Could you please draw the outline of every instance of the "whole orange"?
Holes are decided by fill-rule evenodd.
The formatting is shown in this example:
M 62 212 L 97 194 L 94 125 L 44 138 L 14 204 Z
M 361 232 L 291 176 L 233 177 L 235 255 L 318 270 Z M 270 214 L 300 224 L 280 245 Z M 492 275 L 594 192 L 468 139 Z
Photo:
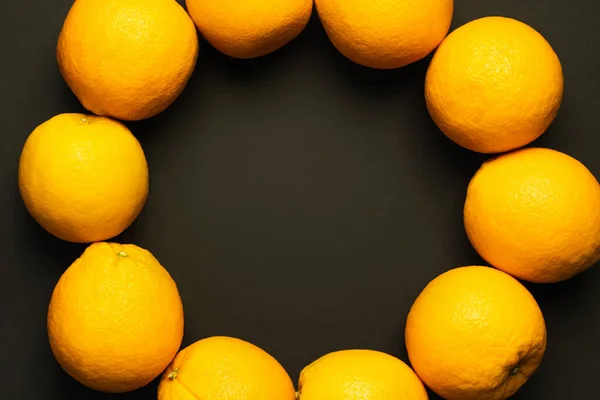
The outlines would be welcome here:
M 425 88 L 426 106 L 434 122 L 447 137 L 462 147 L 481 153 L 498 153 L 516 149 L 532 142 L 545 132 L 557 115 L 563 98 L 563 73 L 559 58 L 547 40 L 533 28 L 515 19 L 503 17 L 484 17 L 465 24 L 450 33 L 439 46 L 432 59 L 426 75 Z
M 85 108 L 95 114 L 126 120 L 139 120 L 151 117 L 163 111 L 172 104 L 184 89 L 194 69 L 198 53 L 198 38 L 193 22 L 183 8 L 174 0 L 77 0 L 73 4 L 64 22 L 57 44 L 57 59 L 60 70 L 67 84 Z
M 76 261 L 61 276 L 53 292 L 49 307 L 47 323 L 49 339 L 52 351 L 58 362 L 67 373 L 82 384 L 92 389 L 113 393 L 131 391 L 146 385 L 163 372 L 175 355 L 181 344 L 183 333 L 183 308 L 176 284 L 166 270 L 150 252 L 135 245 L 100 242 L 90 245 Z
M 262 349 L 246 341 L 231 337 L 216 336 L 200 340 L 181 350 L 164 373 L 158 389 L 158 400 L 197 400 L 201 399 L 222 400 L 295 400 L 295 389 L 289 376 L 282 366 L 270 355 Z
M 34 219 L 48 232 L 61 239 L 73 242 L 87 243 L 106 240 L 120 234 L 137 218 L 147 199 L 149 186 L 148 167 L 142 147 L 132 133 L 121 123 L 109 118 L 74 113 L 57 115 L 39 125 L 26 139 L 19 161 L 18 180 L 21 196 L 27 209 Z
M 405 332 L 406 345 L 411 364 L 417 374 L 427 386 L 446 400 L 503 400 L 513 396 L 537 369 L 541 362 L 546 349 L 546 329 L 543 315 L 534 298 L 524 286 L 508 274 L 493 268 L 481 266 L 468 266 L 449 270 L 432 280 L 419 295 L 409 311 Z
M 186 5 L 191 16 L 199 31 L 210 44 L 219 51 L 231 57 L 245 59 L 260 57 L 278 50 L 296 38 L 304 29 L 308 23 L 312 12 L 313 0 L 246 0 L 242 2 L 214 0 L 186 0 Z
M 526 148 L 501 155 L 486 161 L 473 176 L 468 187 L 464 207 L 464 222 L 467 235 L 475 249 L 488 263 L 520 279 L 540 283 L 548 283 L 566 280 L 588 269 L 600 259 L 600 185 L 592 173 L 580 162 L 567 154 L 547 148 Z

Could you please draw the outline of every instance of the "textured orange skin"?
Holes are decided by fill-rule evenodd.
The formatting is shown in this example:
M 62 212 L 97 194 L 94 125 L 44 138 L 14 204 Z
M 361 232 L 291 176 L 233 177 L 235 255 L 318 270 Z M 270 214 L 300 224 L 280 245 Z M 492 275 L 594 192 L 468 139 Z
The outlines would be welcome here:
M 76 0 L 69 11 L 60 34 L 57 46 L 57 59 L 60 70 L 67 84 L 85 108 L 95 114 L 131 121 L 149 118 L 163 111 L 176 100 L 186 85 L 195 67 L 198 54 L 198 37 L 193 23 L 183 8 L 174 0 Z
M 311 16 L 313 4 L 312 0 L 186 0 L 187 9 L 199 31 L 210 44 L 219 51 L 233 58 L 247 59 L 260 57 L 278 50 L 293 40 L 304 30 Z
M 176 284 L 168 273 L 150 252 L 134 245 L 101 242 L 90 245 L 78 259 L 62 275 L 53 292 L 48 312 L 48 333 L 52 351 L 58 362 L 67 373 L 82 384 L 96 390 L 115 393 L 131 391 L 146 385 L 163 372 L 175 355 L 181 344 L 183 333 L 183 308 Z
M 555 118 L 562 103 L 564 80 L 560 61 L 549 43 L 534 29 L 519 21 L 502 17 L 486 17 L 469 22 L 450 33 L 438 48 L 430 64 L 426 75 L 425 90 L 426 104 L 433 121 L 447 137 L 462 147 L 481 153 L 498 153 L 516 149 L 532 142 L 545 132 Z
M 29 135 L 22 150 L 19 163 L 18 180 L 21 196 L 27 209 L 32 216 L 46 231 L 59 238 L 71 242 L 88 243 L 106 240 L 123 232 L 137 217 L 145 204 L 148 194 L 148 167 L 143 150 L 137 139 L 123 124 L 109 118 L 78 114 L 60 114 L 41 124 Z
M 468 187 L 464 210 L 464 221 L 467 234 L 476 251 L 491 265 L 521 279 L 539 283 L 551 283 L 568 279 L 592 266 L 600 259 L 600 185 L 590 171 L 576 159 L 558 151 L 542 148 L 527 148 L 504 154 L 485 162 L 473 177 Z
M 358 349 L 354 350 L 343 350 L 330 353 L 318 359 L 303 369 L 300 375 L 298 388 L 299 392 L 298 400 L 427 400 L 428 396 L 424 386 L 412 369 L 399 359 L 382 352 L 370 350 Z
M 534 298 L 524 286 L 511 276 L 494 268 L 479 266 L 470 266 L 452 269 L 431 281 L 416 299 L 408 315 L 405 333 L 406 344 L 411 364 L 422 381 L 431 389 L 447 400 L 503 400 L 513 395 L 539 367 L 546 349 L 546 330 L 543 315 Z
M 180 351 L 164 373 L 158 389 L 158 400 L 295 400 L 295 391 L 290 377 L 281 365 L 270 355 L 263 350 L 252 344 L 236 338 L 216 336 L 198 341 Z
M 399 68 L 423 59 L 437 47 L 446 35 L 451 23 L 454 7 L 454 0 L 315 0 L 317 12 L 329 38 L 338 51 L 353 62 L 368 67 L 380 69 L 390 69 Z

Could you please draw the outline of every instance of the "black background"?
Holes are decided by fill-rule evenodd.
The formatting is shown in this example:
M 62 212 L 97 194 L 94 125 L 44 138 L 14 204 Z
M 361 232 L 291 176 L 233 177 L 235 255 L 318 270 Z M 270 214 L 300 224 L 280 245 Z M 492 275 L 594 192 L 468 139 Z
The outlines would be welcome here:
M 403 338 L 405 316 L 419 291 L 438 274 L 456 266 L 483 263 L 466 240 L 462 223 L 462 208 L 467 182 L 485 157 L 459 148 L 444 137 L 429 118 L 424 104 L 423 81 L 429 59 L 395 71 L 376 71 L 356 66 L 335 51 L 314 14 L 310 25 L 294 42 L 274 54 L 252 61 L 229 60 L 203 41 L 196 71 L 180 99 L 164 113 L 149 120 L 128 124 L 144 147 L 150 167 L 150 197 L 137 222 L 114 241 L 136 244 L 152 251 L 178 282 L 186 313 L 184 346 L 210 335 L 228 335 L 243 338 L 267 350 L 281 362 L 295 381 L 301 368 L 326 352 L 348 348 L 368 348 L 386 351 L 407 361 Z M 38 125 L 58 113 L 84 111 L 63 82 L 55 61 L 55 41 L 72 0 L 0 1 L 0 77 L 0 184 L 0 318 L 0 398 L 21 400 L 108 399 L 147 400 L 156 398 L 156 382 L 134 393 L 113 395 L 90 391 L 67 376 L 54 361 L 47 341 L 46 310 L 55 282 L 86 246 L 67 243 L 48 235 L 29 217 L 19 197 L 16 179 L 19 154 L 27 135 Z M 537 29 L 548 39 L 561 59 L 565 75 L 565 97 L 555 124 L 533 145 L 555 148 L 577 158 L 599 177 L 600 43 L 599 5 L 595 0 L 456 0 L 452 29 L 480 16 L 499 15 L 517 18 Z M 600 269 L 596 267 L 566 282 L 552 285 L 529 285 L 546 316 L 549 346 L 540 369 L 514 398 L 521 399 L 599 399 L 600 353 L 597 348 L 600 335 Z

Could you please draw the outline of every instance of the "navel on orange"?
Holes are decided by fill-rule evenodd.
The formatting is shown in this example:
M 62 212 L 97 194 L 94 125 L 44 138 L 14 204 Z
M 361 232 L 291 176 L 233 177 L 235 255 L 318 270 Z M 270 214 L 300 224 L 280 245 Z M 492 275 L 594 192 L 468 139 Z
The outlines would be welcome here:
M 470 266 L 452 269 L 440 275 L 430 282 L 419 295 L 409 311 L 405 333 L 406 344 L 410 361 L 416 373 L 427 386 L 443 398 L 449 400 L 504 400 L 513 395 L 530 377 L 538 369 L 546 349 L 546 329 L 543 315 L 534 298 L 524 286 L 508 274 L 493 268 L 481 266 Z
M 80 257 L 64 272 L 54 289 L 49 307 L 47 324 L 51 349 L 58 362 L 67 373 L 82 384 L 96 390 L 115 393 L 131 391 L 146 385 L 163 372 L 175 355 L 181 344 L 183 333 L 183 308 L 176 284 L 169 274 L 149 251 L 134 245 L 99 242 L 89 246 Z

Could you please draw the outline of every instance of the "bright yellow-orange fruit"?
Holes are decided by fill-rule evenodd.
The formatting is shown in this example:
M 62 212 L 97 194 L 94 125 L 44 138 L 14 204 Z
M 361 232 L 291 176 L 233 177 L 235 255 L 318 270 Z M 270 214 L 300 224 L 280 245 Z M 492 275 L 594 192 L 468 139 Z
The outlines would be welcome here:
M 337 50 L 347 58 L 356 63 L 368 67 L 380 69 L 388 69 L 399 68 L 423 59 L 435 49 L 447 34 L 451 23 L 454 6 L 454 0 L 404 0 L 384 1 L 362 0 L 315 0 L 316 10 L 330 40 Z
M 198 38 L 194 24 L 184 9 L 174 0 L 77 0 L 73 4 L 64 22 L 57 45 L 57 59 L 60 70 L 67 84 L 85 108 L 95 114 L 126 120 L 139 120 L 151 117 L 163 111 L 173 103 L 185 87 L 194 69 L 198 53 Z
M 67 241 L 85 243 L 107 240 L 123 232 L 137 217 L 145 204 L 148 193 L 148 167 L 142 147 L 132 133 L 121 123 L 110 118 L 79 114 L 60 114 L 39 125 L 27 138 L 20 157 L 18 179 L 21 196 L 27 209 L 34 219 L 47 231 L 57 237 Z
M 508 274 L 493 268 L 481 266 L 469 266 L 452 269 L 440 275 L 430 282 L 420 294 L 411 308 L 407 320 L 405 334 L 406 344 L 411 364 L 418 375 L 427 386 L 446 400 L 504 400 L 516 393 L 541 364 L 546 347 L 546 330 L 543 315 L 534 298 L 524 286 Z
M 287 44 L 297 37 L 305 28 L 311 16 L 313 4 L 312 0 L 246 0 L 242 2 L 236 1 L 206 0 L 186 0 L 187 8 L 196 26 L 205 39 L 217 50 L 233 58 L 247 59 L 259 57 L 274 52 Z
M 198 400 L 203 399 L 220 400 L 295 400 L 295 390 L 289 376 L 282 366 L 270 355 L 259 347 L 238 338 L 215 336 L 198 341 L 180 351 L 164 373 L 158 389 L 158 400 Z
M 181 344 L 183 333 L 183 308 L 176 284 L 168 273 L 150 252 L 134 245 L 99 242 L 89 246 L 84 252 L 63 274 L 54 289 L 49 307 L 47 325 L 51 349 L 58 362 L 67 373 L 82 384 L 96 390 L 115 393 L 131 391 L 146 385 L 163 372 L 175 355 Z
M 425 86 L 426 105 L 434 122 L 445 135 L 460 146 L 481 153 L 498 153 L 516 149 L 532 142 L 545 132 L 557 115 L 563 96 L 563 73 L 559 58 L 545 38 L 531 27 L 514 19 L 502 17 L 486 17 L 469 22 L 450 33 L 435 52 L 427 72 Z
M 473 177 L 468 187 L 464 208 L 464 222 L 467 235 L 475 249 L 488 263 L 520 279 L 540 283 L 556 282 L 568 279 L 592 266 L 600 259 L 600 185 L 594 176 L 581 162 L 566 154 L 548 148 L 526 148 L 501 155 L 485 162 Z
M 388 354 L 378 351 L 362 349 L 352 349 L 333 352 L 323 356 L 304 368 L 301 373 L 298 386 L 298 400 L 428 400 L 427 393 L 422 383 L 412 369 L 400 360 Z

